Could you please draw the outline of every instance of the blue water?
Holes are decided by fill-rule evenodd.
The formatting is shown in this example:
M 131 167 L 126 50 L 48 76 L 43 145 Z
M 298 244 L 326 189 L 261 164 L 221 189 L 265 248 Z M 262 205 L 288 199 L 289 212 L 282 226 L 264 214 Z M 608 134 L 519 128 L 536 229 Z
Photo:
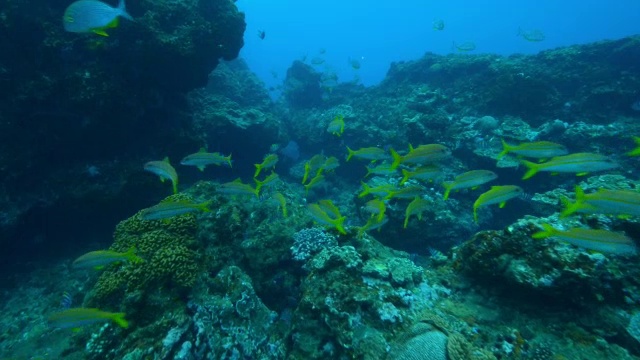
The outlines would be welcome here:
M 452 42 L 473 41 L 477 47 L 474 53 L 534 53 L 546 49 L 607 39 L 615 39 L 640 33 L 640 0 L 499 0 L 489 1 L 449 0 L 370 1 L 356 0 L 238 0 L 237 5 L 246 15 L 245 45 L 241 54 L 255 73 L 269 86 L 280 84 L 291 62 L 307 54 L 307 62 L 318 55 L 325 59 L 325 63 L 316 67 L 320 71 L 336 71 L 341 81 L 352 81 L 356 75 L 364 85 L 374 85 L 383 79 L 391 62 L 419 58 L 426 52 L 445 54 L 452 51 Z M 529 42 L 517 36 L 519 27 L 526 30 L 539 29 L 547 36 L 543 42 Z M 432 24 L 434 19 L 442 19 L 446 25 L 443 31 L 433 31 Z M 362 65 L 358 71 L 351 67 L 349 59 L 357 59 Z M 257 36 L 258 30 L 264 30 L 266 34 L 264 41 Z M 323 56 L 319 54 L 321 48 L 327 50 Z

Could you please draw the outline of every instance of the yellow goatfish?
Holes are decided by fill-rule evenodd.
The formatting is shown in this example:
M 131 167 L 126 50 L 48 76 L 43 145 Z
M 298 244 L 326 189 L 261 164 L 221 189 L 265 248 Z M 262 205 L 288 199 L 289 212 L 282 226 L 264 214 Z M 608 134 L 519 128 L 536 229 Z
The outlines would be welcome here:
M 585 175 L 591 172 L 603 171 L 613 169 L 619 167 L 619 164 L 613 161 L 606 156 L 594 153 L 577 153 L 568 155 L 555 157 L 548 161 L 543 163 L 535 163 L 523 160 L 521 161 L 528 169 L 522 179 L 525 180 L 530 178 L 540 171 L 556 173 L 575 173 L 579 176 Z
M 135 247 L 131 247 L 127 252 L 122 253 L 109 250 L 101 250 L 89 252 L 77 258 L 72 265 L 73 268 L 89 268 L 100 269 L 109 264 L 116 262 L 126 262 L 137 263 L 142 261 L 142 259 L 135 255 L 136 250 Z
M 122 328 L 128 328 L 129 324 L 125 317 L 125 313 L 114 313 L 102 311 L 94 308 L 71 308 L 52 314 L 48 319 L 49 325 L 56 328 L 79 328 L 82 326 L 89 325 L 100 322 L 112 321 Z
M 477 210 L 478 208 L 493 204 L 499 204 L 500 209 L 504 207 L 507 201 L 522 194 L 523 190 L 520 187 L 512 185 L 506 185 L 502 186 L 492 186 L 490 190 L 480 195 L 474 203 L 473 208 L 474 221 L 477 223 L 478 221 Z
M 161 161 L 153 161 L 147 162 L 144 166 L 144 170 L 158 175 L 161 181 L 170 180 L 173 186 L 173 193 L 177 194 L 178 177 L 177 173 L 175 169 L 170 163 L 168 157 L 166 157 Z
M 533 234 L 532 237 L 535 239 L 542 239 L 552 237 L 579 247 L 604 253 L 623 255 L 632 255 L 636 253 L 636 247 L 632 239 L 622 234 L 605 230 L 601 230 L 578 228 L 573 228 L 565 231 L 556 229 L 547 224 L 541 224 L 544 230 Z
M 560 156 L 568 154 L 568 150 L 563 145 L 547 141 L 530 142 L 517 145 L 511 145 L 502 140 L 503 151 L 497 155 L 498 160 L 509 153 L 513 153 L 520 156 L 542 159 Z
M 463 189 L 470 188 L 474 189 L 481 185 L 491 181 L 497 178 L 497 176 L 494 172 L 486 170 L 473 170 L 461 174 L 456 176 L 453 181 L 449 182 L 444 182 L 443 185 L 445 187 L 444 200 L 447 200 L 451 191 Z
M 575 189 L 576 195 L 576 202 L 564 201 L 566 208 L 562 211 L 561 216 L 565 217 L 576 212 L 594 214 L 600 214 L 624 216 L 640 216 L 640 192 L 631 190 L 611 190 L 601 189 L 594 193 L 586 194 L 578 185 Z
M 318 204 L 308 204 L 307 208 L 312 218 L 318 223 L 327 227 L 335 228 L 335 229 L 342 234 L 346 234 L 343 224 L 346 218 L 345 216 L 334 218 L 330 217 L 328 213 Z

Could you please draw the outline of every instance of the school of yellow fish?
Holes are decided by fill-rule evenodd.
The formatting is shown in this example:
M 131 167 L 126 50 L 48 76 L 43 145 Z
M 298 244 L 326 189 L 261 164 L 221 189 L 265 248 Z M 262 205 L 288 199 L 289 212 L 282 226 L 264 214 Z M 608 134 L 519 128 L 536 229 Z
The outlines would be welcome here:
M 440 144 L 425 144 L 414 147 L 409 144 L 408 151 L 385 150 L 378 147 L 366 147 L 355 150 L 347 147 L 346 162 L 354 159 L 368 161 L 365 178 L 373 175 L 387 178 L 379 186 L 362 182 L 362 189 L 357 198 L 373 197 L 360 208 L 368 217 L 366 223 L 356 228 L 358 237 L 383 226 L 389 221 L 386 212 L 388 201 L 407 201 L 403 225 L 406 229 L 413 215 L 420 221 L 424 212 L 433 207 L 433 200 L 425 198 L 426 190 L 420 183 L 440 181 L 444 173 L 441 163 L 452 155 L 450 149 Z M 530 142 L 512 145 L 502 140 L 503 150 L 497 155 L 496 160 L 513 153 L 527 169 L 522 179 L 529 179 L 539 172 L 572 173 L 579 176 L 616 168 L 620 166 L 605 155 L 594 153 L 569 153 L 565 146 L 547 141 Z M 640 216 L 640 191 L 603 189 L 587 194 L 577 186 L 575 201 L 565 199 L 561 218 L 575 213 L 600 214 L 619 216 Z M 636 248 L 632 239 L 623 234 L 605 230 L 585 228 L 558 229 L 548 224 L 542 224 L 543 229 L 531 236 L 537 239 L 552 238 L 591 250 L 617 255 L 636 254 Z M 234 196 L 246 195 L 257 198 L 280 180 L 274 169 L 280 158 L 274 153 L 269 153 L 255 168 L 253 179 L 255 186 L 237 179 L 217 186 L 217 193 Z M 75 327 L 100 321 L 113 321 L 123 327 L 129 326 L 122 313 L 109 313 L 96 309 L 72 308 L 51 315 L 50 322 L 59 327 Z M 304 172 L 301 183 L 306 193 L 325 184 L 326 178 L 341 164 L 337 157 L 317 154 L 304 163 Z M 343 235 L 348 234 L 345 225 L 346 218 L 331 200 L 325 199 L 305 205 L 312 221 Z M 175 216 L 199 211 L 208 212 L 209 201 L 201 204 L 186 201 L 167 200 L 141 211 L 141 219 L 166 221 Z M 452 191 L 473 190 L 497 179 L 497 174 L 489 170 L 475 169 L 457 175 L 451 180 L 442 182 L 443 200 L 448 200 Z M 73 262 L 74 267 L 101 269 L 108 264 L 144 261 L 135 255 L 135 247 L 124 253 L 102 250 L 86 253 Z M 478 196 L 472 207 L 473 220 L 478 223 L 478 209 L 497 203 L 501 209 L 507 201 L 523 194 L 522 188 L 515 185 L 495 185 Z M 211 165 L 232 167 L 231 156 L 202 150 L 184 157 L 179 164 L 196 167 L 201 171 Z M 151 161 L 143 165 L 144 170 L 157 175 L 161 181 L 170 181 L 174 193 L 178 193 L 178 175 L 168 158 L 158 161 Z M 286 196 L 276 190 L 263 197 L 280 208 L 283 218 L 288 216 Z M 328 124 L 327 132 L 339 137 L 343 134 L 345 126 L 343 115 L 338 115 Z M 626 154 L 630 156 L 640 156 L 640 138 L 633 137 L 639 147 Z M 271 171 L 260 180 L 260 174 Z

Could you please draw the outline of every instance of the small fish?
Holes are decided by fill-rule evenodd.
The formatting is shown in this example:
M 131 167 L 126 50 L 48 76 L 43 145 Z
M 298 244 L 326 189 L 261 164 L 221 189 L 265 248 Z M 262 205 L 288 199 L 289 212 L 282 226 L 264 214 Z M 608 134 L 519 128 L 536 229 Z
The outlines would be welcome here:
M 125 313 L 112 313 L 93 308 L 72 308 L 52 314 L 48 319 L 49 325 L 56 328 L 76 328 L 100 322 L 112 321 L 122 328 L 128 328 L 129 324 L 125 317 Z
M 382 220 L 378 220 L 378 216 L 373 216 L 368 219 L 368 220 L 366 224 L 362 226 L 357 228 L 358 231 L 357 238 L 361 239 L 366 232 L 369 231 L 379 229 L 389 221 L 388 217 L 383 217 Z
M 348 58 L 348 63 L 354 70 L 358 70 L 361 68 L 361 64 L 359 60 L 355 59 Z
M 640 156 L 640 137 L 638 137 L 634 136 L 633 139 L 637 147 L 631 151 L 626 153 L 626 155 L 631 156 Z
M 477 223 L 478 221 L 477 210 L 478 208 L 493 204 L 499 204 L 499 208 L 503 208 L 508 200 L 519 196 L 523 191 L 520 187 L 512 185 L 506 185 L 502 186 L 492 186 L 490 190 L 480 195 L 474 203 L 473 208 L 474 221 Z
M 355 156 L 356 158 L 368 160 L 381 160 L 388 159 L 389 157 L 385 150 L 376 147 L 372 147 L 362 148 L 355 151 L 347 147 L 348 153 L 346 161 L 348 161 Z
M 390 192 L 382 199 L 387 200 L 394 198 L 408 199 L 417 197 L 421 196 L 424 192 L 424 188 L 420 186 L 412 186 L 406 186 Z
M 432 26 L 433 30 L 440 31 L 444 30 L 445 26 L 444 21 L 441 19 L 434 19 L 432 23 Z
M 594 214 L 600 214 L 624 216 L 640 216 L 640 192 L 631 190 L 611 190 L 601 189 L 594 193 L 589 194 L 585 194 L 581 187 L 577 186 L 575 190 L 576 198 L 575 202 L 564 201 L 566 207 L 561 213 L 562 218 L 568 216 L 576 212 Z
M 338 158 L 332 156 L 328 158 L 327 158 L 322 166 L 321 165 L 322 170 L 329 172 L 336 169 L 336 168 L 340 166 L 340 162 L 339 162 Z
M 385 163 L 379 165 L 374 167 L 368 166 L 366 167 L 367 171 L 365 178 L 372 174 L 375 175 L 387 176 L 396 175 L 397 173 L 397 168 L 391 166 L 391 164 Z
M 72 304 L 73 300 L 72 296 L 66 291 L 64 291 L 61 299 L 60 304 L 61 309 L 65 310 L 70 308 Z
M 320 154 L 315 154 L 310 160 L 305 163 L 305 170 L 302 182 L 303 185 L 311 174 L 315 173 L 314 177 L 319 175 L 322 173 L 323 167 L 327 159 L 324 155 Z
M 390 150 L 393 160 L 392 167 L 396 168 L 401 164 L 428 164 L 439 161 L 451 155 L 451 151 L 446 146 L 439 144 L 429 144 L 425 145 L 421 145 L 415 148 L 410 145 L 409 148 L 409 152 L 403 156 L 399 155 L 394 149 Z
M 94 33 L 103 36 L 109 36 L 104 30 L 117 27 L 119 23 L 119 16 L 132 21 L 134 19 L 127 13 L 124 0 L 120 0 L 118 6 L 114 8 L 103 2 L 95 0 L 80 0 L 74 2 L 67 7 L 63 16 L 63 25 L 65 30 L 69 32 L 80 33 Z
M 231 155 L 225 157 L 221 154 L 217 152 L 213 153 L 209 153 L 202 147 L 199 152 L 189 155 L 183 158 L 180 163 L 182 165 L 193 166 L 197 167 L 200 171 L 204 171 L 205 167 L 208 165 L 218 165 L 218 166 L 226 164 L 231 168 L 232 164 Z
M 518 31 L 517 36 L 520 36 L 526 40 L 530 42 L 539 42 L 544 41 L 546 37 L 545 35 L 541 30 L 535 29 L 530 30 L 526 31 L 519 28 Z
M 402 169 L 403 178 L 401 180 L 399 184 L 402 185 L 410 179 L 416 179 L 426 181 L 431 181 L 441 176 L 443 171 L 437 166 L 431 164 L 425 166 L 419 167 L 412 171 L 406 169 Z
M 337 218 L 333 218 L 329 216 L 325 210 L 318 204 L 312 203 L 314 204 L 308 204 L 307 208 L 312 218 L 318 223 L 327 227 L 335 228 L 339 232 L 344 235 L 347 232 L 344 228 L 343 224 L 346 218 L 345 216 Z
M 308 191 L 313 188 L 314 188 L 323 183 L 324 183 L 325 179 L 325 177 L 321 174 L 319 174 L 310 180 L 308 184 L 304 185 L 305 191 L 308 195 Z
M 261 181 L 257 179 L 253 179 L 256 184 L 256 191 L 259 192 L 263 188 L 269 187 L 275 185 L 279 179 L 279 175 L 274 172 L 273 172 Z
M 386 208 L 385 202 L 379 199 L 374 199 L 369 201 L 363 206 L 363 210 L 366 212 L 370 213 L 372 217 L 377 216 L 378 223 L 379 222 L 381 222 L 385 214 Z
M 447 200 L 451 191 L 463 189 L 470 188 L 474 189 L 481 185 L 496 179 L 498 177 L 494 172 L 486 170 L 473 170 L 461 174 L 455 177 L 453 181 L 449 182 L 444 182 L 443 185 L 445 188 L 445 192 L 443 198 L 445 200 Z
M 260 39 L 263 40 L 265 39 L 266 33 L 264 30 L 258 30 L 258 33 L 257 34 Z
M 373 187 L 363 182 L 362 181 L 363 190 L 358 196 L 358 198 L 361 198 L 371 194 L 377 197 L 385 197 L 395 190 L 398 190 L 396 186 L 389 184 L 385 184 Z
M 575 173 L 579 176 L 585 175 L 591 172 L 603 171 L 613 169 L 619 167 L 619 164 L 611 160 L 607 157 L 603 155 L 592 153 L 576 153 L 568 155 L 555 157 L 548 161 L 543 163 L 535 163 L 524 160 L 521 161 L 528 169 L 522 179 L 529 179 L 537 173 L 541 171 L 559 173 Z
M 159 220 L 172 218 L 172 217 L 185 214 L 199 211 L 208 212 L 210 211 L 208 206 L 211 202 L 196 203 L 184 200 L 180 200 L 178 201 L 163 201 L 151 207 L 141 210 L 140 217 L 144 220 Z
M 329 124 L 327 128 L 327 132 L 328 132 L 339 137 L 343 134 L 345 125 L 344 119 L 344 115 L 336 115 L 336 116 Z
M 271 197 L 280 207 L 282 211 L 283 217 L 287 218 L 288 216 L 287 205 L 286 207 L 287 202 L 285 197 L 282 193 L 278 192 L 276 192 L 271 195 Z
M 333 218 L 339 218 L 342 216 L 340 212 L 338 207 L 329 199 L 326 199 L 318 201 L 318 204 L 322 210 L 326 212 L 327 214 Z
M 173 193 L 176 194 L 177 192 L 178 178 L 177 172 L 170 163 L 168 157 L 166 157 L 161 161 L 153 161 L 147 162 L 144 166 L 144 170 L 155 174 L 159 176 L 161 181 L 170 180 L 173 186 Z
M 256 170 L 254 174 L 254 178 L 256 178 L 260 173 L 263 169 L 267 169 L 274 168 L 277 163 L 279 159 L 277 154 L 269 154 L 264 157 L 262 164 L 255 164 Z
M 452 48 L 457 50 L 460 52 L 468 52 L 472 51 L 476 49 L 476 46 L 474 42 L 472 42 L 468 41 L 460 44 L 455 44 L 457 43 L 453 42 Z
M 127 252 L 122 253 L 109 250 L 101 250 L 89 252 L 79 257 L 73 262 L 72 267 L 78 269 L 87 269 L 85 268 L 101 269 L 105 266 L 115 262 L 126 262 L 137 263 L 142 261 L 142 259 L 135 255 L 136 248 L 132 246 Z
M 420 221 L 422 218 L 422 212 L 432 207 L 432 202 L 419 197 L 415 197 L 413 201 L 410 202 L 406 209 L 405 213 L 405 217 L 404 221 L 403 228 L 407 228 L 409 220 L 411 215 L 416 215 Z
M 502 140 L 503 151 L 497 155 L 498 160 L 509 153 L 513 153 L 520 156 L 542 159 L 547 159 L 568 154 L 568 151 L 564 145 L 559 144 L 547 141 L 543 141 L 524 143 L 517 145 L 511 145 Z
M 255 187 L 254 189 L 251 185 L 243 183 L 239 178 L 234 181 L 220 184 L 216 191 L 226 195 L 254 195 L 259 198 L 259 193 Z
M 541 224 L 544 230 L 533 234 L 532 237 L 535 239 L 542 239 L 552 237 L 579 247 L 604 253 L 622 255 L 636 255 L 637 249 L 632 239 L 623 234 L 604 230 L 600 230 L 580 228 L 573 228 L 565 231 L 556 229 L 550 225 L 546 224 Z
M 320 57 L 315 57 L 311 59 L 311 64 L 316 65 L 320 65 L 324 63 L 325 61 L 325 59 Z

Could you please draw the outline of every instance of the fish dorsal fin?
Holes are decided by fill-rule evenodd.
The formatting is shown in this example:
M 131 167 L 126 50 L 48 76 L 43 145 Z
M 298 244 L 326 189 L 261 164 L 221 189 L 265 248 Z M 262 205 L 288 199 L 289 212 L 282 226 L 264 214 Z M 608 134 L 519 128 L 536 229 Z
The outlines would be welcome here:
M 167 163 L 170 164 L 170 160 L 169 160 L 168 156 L 165 156 L 162 161 Z
M 206 153 L 207 151 L 205 147 L 200 147 L 199 151 L 197 152 L 200 153 Z

